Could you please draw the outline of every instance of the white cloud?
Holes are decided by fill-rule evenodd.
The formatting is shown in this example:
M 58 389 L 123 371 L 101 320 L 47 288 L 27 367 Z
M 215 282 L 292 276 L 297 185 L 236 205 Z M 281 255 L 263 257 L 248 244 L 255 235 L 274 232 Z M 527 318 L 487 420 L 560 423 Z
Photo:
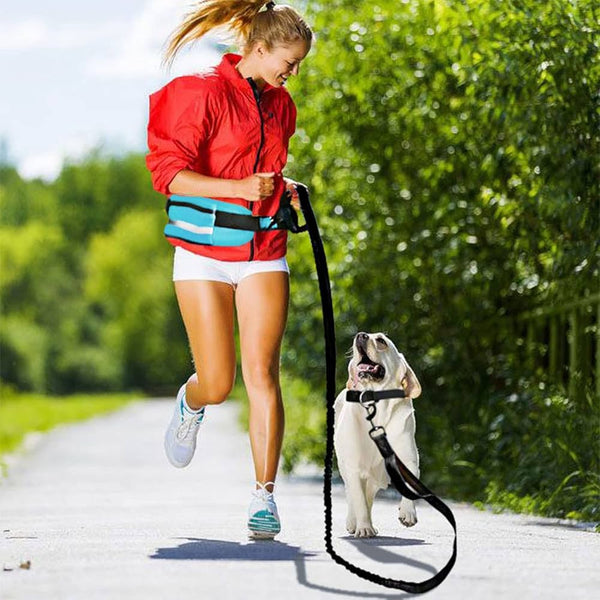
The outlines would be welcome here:
M 62 152 L 52 151 L 45 153 L 27 156 L 18 166 L 19 174 L 25 179 L 40 178 L 46 181 L 53 181 L 59 173 L 63 163 L 63 158 Z
M 183 17 L 187 9 L 180 5 L 178 9 L 171 0 L 148 0 L 144 8 L 128 29 L 127 33 L 109 56 L 94 59 L 87 65 L 92 74 L 103 77 L 139 78 L 160 75 L 162 54 L 167 38 Z M 197 71 L 208 65 L 217 63 L 220 55 L 214 47 L 214 40 L 209 37 L 196 44 L 193 55 L 185 52 L 173 67 L 174 74 Z
M 8 23 L 0 23 L 0 50 L 5 52 L 65 49 L 71 49 L 85 47 L 112 39 L 118 39 L 125 31 L 124 26 L 118 23 L 76 24 L 65 24 L 57 26 L 53 26 L 39 19 L 29 19 L 18 22 Z
M 18 165 L 18 172 L 24 179 L 39 178 L 48 181 L 54 180 L 59 174 L 66 160 L 72 161 L 76 161 L 82 158 L 90 152 L 97 145 L 96 141 L 85 137 L 75 137 L 68 140 L 61 146 L 42 152 L 30 154 L 20 161 Z
M 25 50 L 38 48 L 48 36 L 48 29 L 43 22 L 30 20 L 17 23 L 8 24 L 6 23 L 0 23 L 0 50 L 6 51 L 17 50 Z

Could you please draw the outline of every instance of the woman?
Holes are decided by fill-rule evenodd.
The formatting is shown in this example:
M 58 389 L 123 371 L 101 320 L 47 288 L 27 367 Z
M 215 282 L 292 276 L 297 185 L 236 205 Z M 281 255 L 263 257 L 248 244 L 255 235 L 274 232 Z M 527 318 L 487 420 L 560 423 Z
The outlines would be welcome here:
M 205 74 L 179 77 L 151 96 L 147 162 L 155 189 L 167 195 L 202 196 L 241 205 L 264 217 L 274 215 L 285 190 L 293 191 L 294 183 L 281 175 L 287 159 L 288 141 L 295 129 L 296 109 L 284 85 L 288 77 L 297 73 L 312 44 L 312 30 L 293 8 L 259 0 L 204 0 L 172 35 L 165 59 L 170 62 L 181 47 L 219 26 L 227 26 L 241 38 L 242 55 L 226 54 L 216 68 Z M 250 403 L 250 437 L 256 483 L 249 509 L 248 527 L 251 537 L 273 538 L 281 529 L 273 492 L 283 436 L 284 418 L 279 379 L 280 348 L 287 317 L 289 289 L 289 272 L 286 260 L 286 231 L 257 232 L 251 242 L 239 246 L 223 247 L 191 244 L 179 239 L 168 239 L 175 247 L 173 280 L 196 371 L 177 393 L 174 415 L 165 435 L 165 448 L 168 459 L 176 467 L 185 467 L 193 457 L 198 430 L 207 406 L 222 403 L 230 393 L 235 379 L 234 309 L 238 319 L 243 377 Z

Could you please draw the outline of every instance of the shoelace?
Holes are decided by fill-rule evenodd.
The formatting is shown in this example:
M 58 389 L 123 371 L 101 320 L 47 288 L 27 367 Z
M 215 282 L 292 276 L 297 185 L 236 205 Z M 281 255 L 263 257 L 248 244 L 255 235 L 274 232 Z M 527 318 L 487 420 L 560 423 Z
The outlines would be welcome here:
M 271 485 L 273 490 L 275 484 L 271 481 L 263 483 L 257 482 L 256 481 L 256 485 L 260 487 L 252 492 L 254 497 L 258 499 L 266 502 L 273 501 L 273 491 L 270 492 L 266 489 L 268 485 Z
M 202 422 L 204 414 L 204 409 L 201 409 L 200 412 L 194 414 L 182 409 L 182 421 L 177 430 L 176 437 L 178 441 L 183 441 L 194 432 L 198 425 Z

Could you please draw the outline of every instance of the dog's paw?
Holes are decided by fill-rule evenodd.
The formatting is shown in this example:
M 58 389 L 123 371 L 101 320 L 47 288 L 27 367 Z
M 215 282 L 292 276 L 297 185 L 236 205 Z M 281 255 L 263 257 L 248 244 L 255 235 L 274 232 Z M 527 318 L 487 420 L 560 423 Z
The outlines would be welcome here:
M 377 536 L 378 532 L 373 526 L 369 524 L 363 525 L 358 525 L 354 533 L 354 538 L 371 538 Z
M 413 501 L 405 501 L 404 498 L 401 502 L 399 509 L 399 520 L 404 526 L 409 527 L 414 526 L 417 522 L 417 518 L 415 506 Z
M 355 534 L 356 528 L 356 520 L 354 519 L 348 518 L 346 521 L 346 529 L 348 533 L 352 535 Z

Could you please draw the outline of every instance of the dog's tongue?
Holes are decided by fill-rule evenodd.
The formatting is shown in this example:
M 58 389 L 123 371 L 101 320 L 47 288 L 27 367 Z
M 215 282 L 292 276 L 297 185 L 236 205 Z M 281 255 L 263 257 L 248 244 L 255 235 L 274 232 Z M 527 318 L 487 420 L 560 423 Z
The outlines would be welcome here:
M 361 363 L 357 366 L 357 370 L 360 372 L 374 372 L 378 369 L 378 365 L 373 364 Z

